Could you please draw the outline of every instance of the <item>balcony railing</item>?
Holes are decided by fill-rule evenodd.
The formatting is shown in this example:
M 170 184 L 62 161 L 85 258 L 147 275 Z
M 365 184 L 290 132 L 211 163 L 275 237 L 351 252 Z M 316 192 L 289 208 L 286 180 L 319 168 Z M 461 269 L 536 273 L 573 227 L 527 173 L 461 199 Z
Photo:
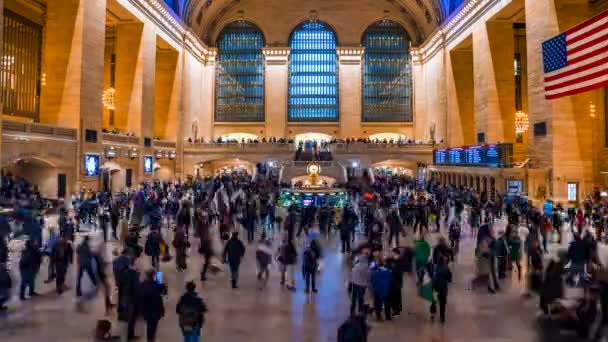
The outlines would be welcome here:
M 290 153 L 294 151 L 293 144 L 282 144 L 260 143 L 244 143 L 246 144 L 238 143 L 199 143 L 193 144 L 187 143 L 183 146 L 187 151 L 196 152 L 200 151 L 211 152 L 223 152 L 246 153 Z
M 106 143 L 131 144 L 129 145 L 139 145 L 139 137 L 135 136 L 129 136 L 120 134 L 104 133 L 103 134 L 103 142 Z
M 3 133 L 12 133 L 26 136 L 50 138 L 60 139 L 77 140 L 77 130 L 72 128 L 59 127 L 55 126 L 36 123 L 16 121 L 4 119 L 2 122 Z
M 332 144 L 331 148 L 332 152 L 337 154 L 344 153 L 379 153 L 402 152 L 427 152 L 438 146 L 431 144 L 412 144 L 368 143 L 338 143 Z
M 154 140 L 153 142 L 153 146 L 156 148 L 166 148 L 175 149 L 176 147 L 176 142 L 170 141 L 158 140 Z

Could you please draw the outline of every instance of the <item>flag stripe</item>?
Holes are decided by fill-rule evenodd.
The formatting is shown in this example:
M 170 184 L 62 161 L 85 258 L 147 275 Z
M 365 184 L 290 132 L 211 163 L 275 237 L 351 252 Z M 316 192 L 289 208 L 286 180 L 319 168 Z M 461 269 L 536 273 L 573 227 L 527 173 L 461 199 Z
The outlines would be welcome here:
M 584 56 L 588 54 L 596 49 L 599 49 L 608 46 L 608 40 L 605 40 L 595 46 L 582 51 L 576 53 L 568 54 L 568 60 L 570 64 L 574 58 L 575 59 L 576 59 L 582 56 Z
M 561 88 L 569 86 L 587 80 L 596 78 L 608 73 L 608 66 L 599 66 L 582 73 L 561 79 L 545 86 L 546 91 L 552 91 Z
M 604 53 L 602 58 L 578 67 L 566 70 L 566 71 L 554 76 L 545 77 L 545 83 L 551 83 L 557 80 L 571 76 L 577 76 L 574 74 L 585 71 L 591 68 L 594 68 L 608 62 L 608 53 Z
M 608 87 L 608 79 L 607 79 L 602 82 L 594 84 L 581 88 L 575 89 L 561 93 L 554 94 L 550 95 L 546 95 L 546 100 L 550 100 L 566 96 L 574 95 L 599 88 L 606 87 Z
M 577 89 L 584 88 L 591 85 L 603 82 L 604 81 L 608 81 L 608 74 L 602 76 L 586 80 L 583 82 L 577 83 L 576 85 L 572 85 L 564 87 L 558 90 L 554 90 L 546 92 L 547 95 L 553 95 L 558 94 Z
M 575 36 L 586 33 L 590 26 L 600 21 L 605 18 L 608 18 L 608 11 L 604 11 L 604 12 L 582 23 L 577 25 L 566 31 L 566 34 L 571 36 Z
M 608 32 L 604 32 L 604 34 L 592 40 L 586 42 L 577 46 L 578 47 L 570 48 L 568 45 L 568 56 L 573 56 L 577 53 L 588 49 L 595 46 L 600 43 L 603 42 L 608 43 L 608 39 L 607 41 L 606 37 L 608 34 Z
M 608 22 L 607 18 L 607 23 L 602 26 L 597 28 L 598 30 L 594 32 L 591 32 L 587 35 L 583 35 L 576 37 L 578 38 L 573 38 L 567 37 L 567 45 L 569 51 L 595 39 L 601 37 L 605 37 L 607 34 Z
M 580 56 L 575 58 L 569 59 L 569 66 L 580 66 L 577 64 L 584 64 L 585 61 L 589 60 L 593 61 L 597 59 L 598 56 L 603 56 L 607 51 L 608 53 L 608 44 L 605 45 L 607 46 L 604 46 L 596 50 L 595 50 L 588 54 Z M 555 72 L 559 72 L 559 69 L 558 71 Z
M 589 26 L 587 29 L 578 31 L 576 33 L 568 35 L 568 42 L 571 43 L 575 43 L 578 41 L 583 39 L 588 35 L 597 33 L 597 32 L 601 31 L 607 27 L 608 23 L 608 18 L 603 18 L 602 20 Z M 583 33 L 587 33 L 587 35 L 583 34 Z

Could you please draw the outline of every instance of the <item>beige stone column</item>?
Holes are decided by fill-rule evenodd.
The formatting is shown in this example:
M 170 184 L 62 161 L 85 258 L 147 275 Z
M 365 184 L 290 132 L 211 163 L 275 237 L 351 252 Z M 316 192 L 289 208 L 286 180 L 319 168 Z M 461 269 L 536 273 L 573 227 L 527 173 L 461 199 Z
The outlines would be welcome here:
M 515 81 L 513 65 L 514 57 L 514 39 L 512 22 L 477 22 L 473 30 L 473 47 L 474 93 L 476 133 L 484 132 L 486 142 L 515 142 L 514 116 L 515 112 Z
M 202 114 L 199 123 L 199 136 L 203 136 L 206 141 L 213 138 L 214 117 L 215 91 L 215 76 L 217 49 L 211 49 L 207 55 L 205 60 L 205 64 L 203 70 L 203 85 L 201 91 L 202 99 L 201 112 Z
M 48 0 L 46 6 L 46 16 L 44 60 L 46 74 L 46 86 L 42 88 L 40 122 L 61 126 L 77 128 L 79 137 L 76 170 L 77 177 L 76 182 L 78 186 L 84 186 L 96 189 L 99 184 L 99 178 L 84 178 L 83 166 L 85 153 L 101 153 L 101 126 L 103 111 L 101 97 L 103 89 L 106 10 L 106 2 L 82 0 L 67 1 L 61 0 Z M 93 130 L 97 132 L 97 143 L 85 143 L 85 130 Z
M 362 70 L 361 65 L 364 48 L 360 47 L 338 47 L 337 51 L 339 62 L 339 93 L 340 115 L 340 137 L 358 137 L 362 136 Z
M 152 146 L 145 147 L 145 139 L 152 141 L 154 134 L 154 123 L 156 74 L 157 38 L 154 27 L 150 24 L 146 24 L 143 29 L 135 77 L 134 88 L 134 94 L 135 98 L 131 102 L 133 106 L 129 114 L 129 125 L 138 125 L 134 127 L 139 131 L 141 153 L 140 157 L 139 170 L 140 180 L 151 180 L 154 173 L 144 174 L 144 156 L 154 156 L 154 150 Z M 139 106 L 139 112 L 135 111 Z
M 567 201 L 567 182 L 578 182 L 580 197 L 592 190 L 598 167 L 598 161 L 593 159 L 593 121 L 589 115 L 589 102 L 594 100 L 595 91 L 549 101 L 545 99 L 544 86 L 544 71 L 542 51 L 542 42 L 590 18 L 588 2 L 583 0 L 572 0 L 557 6 L 553 0 L 526 0 L 525 7 L 527 39 L 528 97 L 530 127 L 531 131 L 535 123 L 547 122 L 547 137 L 534 137 L 533 130 L 529 133 L 528 153 L 535 167 L 543 167 L 551 171 L 547 195 L 561 202 Z M 532 195 L 538 189 L 528 189 Z
M 446 63 L 448 104 L 448 126 L 447 130 L 448 136 L 447 140 L 451 146 L 458 146 L 472 144 L 476 143 L 474 102 L 473 67 L 473 56 L 472 49 L 456 49 L 451 51 L 447 54 L 448 62 Z
M 413 110 L 414 132 L 413 138 L 417 140 L 421 140 L 425 138 L 425 128 L 427 124 L 426 101 L 425 92 L 422 52 L 417 48 L 411 48 L 410 53 L 412 62 L 411 66 L 412 70 Z
M 289 60 L 290 48 L 286 47 L 263 48 L 265 63 L 265 127 L 266 136 L 271 137 L 282 138 L 287 137 L 287 119 L 288 97 L 288 90 Z

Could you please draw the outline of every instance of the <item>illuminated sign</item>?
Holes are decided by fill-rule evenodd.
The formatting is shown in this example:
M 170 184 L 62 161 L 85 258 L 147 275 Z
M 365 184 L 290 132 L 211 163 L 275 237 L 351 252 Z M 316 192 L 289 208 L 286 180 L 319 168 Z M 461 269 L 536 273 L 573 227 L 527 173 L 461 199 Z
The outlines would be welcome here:
M 153 160 L 152 156 L 144 156 L 144 173 L 152 173 L 153 171 Z
M 99 175 L 100 162 L 100 158 L 98 154 L 85 154 L 84 165 L 85 175 L 88 177 L 94 177 Z

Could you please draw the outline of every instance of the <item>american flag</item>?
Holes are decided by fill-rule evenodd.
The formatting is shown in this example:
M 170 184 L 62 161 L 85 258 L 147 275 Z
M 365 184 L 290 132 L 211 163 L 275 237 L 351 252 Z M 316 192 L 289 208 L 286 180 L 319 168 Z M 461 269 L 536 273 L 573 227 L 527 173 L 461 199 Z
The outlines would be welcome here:
M 608 86 L 608 10 L 596 16 L 555 37 L 543 42 L 543 49 L 545 96 L 549 100 L 572 95 Z

